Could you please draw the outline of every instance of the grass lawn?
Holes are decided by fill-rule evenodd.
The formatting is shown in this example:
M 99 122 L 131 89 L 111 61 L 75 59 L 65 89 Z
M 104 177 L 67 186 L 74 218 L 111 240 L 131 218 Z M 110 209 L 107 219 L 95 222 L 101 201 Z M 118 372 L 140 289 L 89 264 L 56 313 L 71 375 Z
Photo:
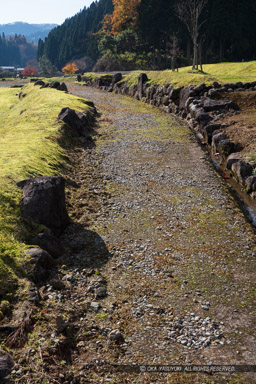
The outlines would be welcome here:
M 0 298 L 7 294 L 11 295 L 15 289 L 18 281 L 18 276 L 22 276 L 22 269 L 24 261 L 24 250 L 26 246 L 23 242 L 28 230 L 19 215 L 19 203 L 22 197 L 22 191 L 16 186 L 17 182 L 26 178 L 42 175 L 60 175 L 63 163 L 68 161 L 67 153 L 59 144 L 57 139 L 60 134 L 59 130 L 60 124 L 56 119 L 61 109 L 68 106 L 78 111 L 84 111 L 89 109 L 84 100 L 50 88 L 42 89 L 29 83 L 21 90 L 26 96 L 20 100 L 16 94 L 20 92 L 20 89 L 8 88 L 0 88 L 0 208 Z
M 192 72 L 191 67 L 184 67 L 179 69 L 179 72 L 172 72 L 171 70 L 157 71 L 133 71 L 126 75 L 124 75 L 124 80 L 128 80 L 129 85 L 136 84 L 138 76 L 141 72 L 146 73 L 149 79 L 149 83 L 163 85 L 167 83 L 170 83 L 176 87 L 183 86 L 187 86 L 191 84 L 197 85 L 202 83 L 211 84 L 215 81 L 217 81 L 222 84 L 232 82 L 236 82 L 240 81 L 243 82 L 256 81 L 256 60 L 251 62 L 235 63 L 229 63 L 209 64 L 203 66 L 203 73 L 198 71 Z M 100 77 L 102 74 L 92 73 L 86 73 L 85 76 Z

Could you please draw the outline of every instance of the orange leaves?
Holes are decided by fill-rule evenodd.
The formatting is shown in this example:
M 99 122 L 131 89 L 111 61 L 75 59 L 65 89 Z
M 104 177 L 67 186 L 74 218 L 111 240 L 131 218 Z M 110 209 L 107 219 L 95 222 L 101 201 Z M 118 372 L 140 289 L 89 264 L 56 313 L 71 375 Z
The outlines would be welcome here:
M 72 74 L 76 72 L 77 70 L 78 72 L 78 68 L 75 63 L 69 63 L 67 64 L 66 65 L 66 66 L 62 68 L 62 72 L 64 72 L 66 74 Z
M 136 24 L 138 14 L 137 13 L 137 7 L 140 3 L 141 0 L 113 0 L 114 10 L 112 15 L 105 15 L 104 19 L 103 30 L 105 32 L 109 32 L 114 34 L 118 34 L 120 32 L 124 29 L 130 26 L 135 26 Z
M 34 75 L 37 71 L 37 69 L 36 68 L 29 65 L 22 71 L 23 76 L 24 75 L 29 75 L 27 76 L 31 75 Z

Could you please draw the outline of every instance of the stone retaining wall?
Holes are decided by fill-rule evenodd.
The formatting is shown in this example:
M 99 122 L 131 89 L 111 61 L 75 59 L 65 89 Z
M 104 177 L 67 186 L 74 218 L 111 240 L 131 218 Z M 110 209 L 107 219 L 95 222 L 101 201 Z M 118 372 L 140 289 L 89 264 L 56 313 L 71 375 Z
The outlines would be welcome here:
M 191 129 L 196 132 L 201 141 L 208 144 L 213 155 L 218 154 L 222 164 L 224 164 L 231 174 L 244 189 L 250 194 L 252 198 L 256 198 L 256 175 L 254 176 L 255 169 L 252 165 L 241 160 L 240 149 L 239 144 L 230 140 L 225 133 L 227 126 L 220 122 L 227 114 L 231 115 L 240 113 L 240 108 L 235 102 L 227 100 L 217 100 L 214 98 L 226 92 L 231 92 L 256 91 L 256 82 L 240 83 L 242 82 L 224 84 L 223 86 L 216 82 L 208 86 L 204 84 L 197 86 L 190 85 L 187 87 L 174 88 L 170 83 L 163 86 L 157 84 L 149 85 L 147 75 L 143 73 L 138 76 L 138 81 L 136 85 L 129 86 L 127 81 L 122 81 L 122 74 L 108 75 L 95 79 L 87 77 L 80 78 L 87 85 L 118 94 L 127 95 L 147 103 L 158 107 L 168 113 L 173 113 L 185 120 Z

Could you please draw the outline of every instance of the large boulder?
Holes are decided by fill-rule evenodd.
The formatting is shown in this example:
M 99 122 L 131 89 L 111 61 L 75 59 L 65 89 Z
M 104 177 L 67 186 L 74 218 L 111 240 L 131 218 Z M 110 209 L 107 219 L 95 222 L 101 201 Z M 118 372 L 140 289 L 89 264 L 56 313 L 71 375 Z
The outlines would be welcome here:
M 170 96 L 171 101 L 175 102 L 179 102 L 179 99 L 180 93 L 183 88 L 184 87 L 179 87 L 181 88 L 171 88 L 169 94 L 169 98 Z
M 220 141 L 218 145 L 217 150 L 222 156 L 222 157 L 227 158 L 231 153 L 235 151 L 236 146 L 235 143 L 228 139 L 227 139 Z
M 50 233 L 46 232 L 39 234 L 31 240 L 31 244 L 39 246 L 42 249 L 48 252 L 52 257 L 57 258 L 61 257 L 64 253 L 64 249 L 61 240 L 59 239 L 55 236 Z
M 233 101 L 219 100 L 221 101 L 211 99 L 209 98 L 205 98 L 203 101 L 203 107 L 205 112 L 209 112 L 223 110 L 227 110 L 231 109 L 236 111 L 240 110 L 239 106 L 234 102 Z
M 112 81 L 112 86 L 122 80 L 122 75 L 121 73 L 117 73 L 115 74 L 114 75 Z
M 179 96 L 179 108 L 181 109 L 185 109 L 188 98 L 193 97 L 195 95 L 194 91 L 194 87 L 192 86 L 188 86 L 188 87 L 181 89 Z
M 213 119 L 208 113 L 204 112 L 203 108 L 199 108 L 195 110 L 195 114 L 194 116 L 198 123 L 199 123 L 199 127 L 201 128 L 209 124 Z
M 146 74 L 145 73 L 141 73 L 138 77 L 138 93 L 139 99 L 142 99 L 143 96 L 145 96 L 143 91 L 143 87 L 146 82 L 148 81 L 148 78 Z
M 239 161 L 240 161 L 241 157 L 241 153 L 240 152 L 237 152 L 230 154 L 227 159 L 226 168 L 229 170 L 231 170 L 233 164 Z
M 219 132 L 219 133 L 214 134 L 212 138 L 212 149 L 214 153 L 218 152 L 218 148 L 221 142 L 225 140 L 227 140 L 227 136 L 223 132 Z
M 41 176 L 20 182 L 16 185 L 23 189 L 23 198 L 21 202 L 21 211 L 25 220 L 44 225 L 50 229 L 51 229 L 54 234 L 58 235 L 62 233 L 69 223 L 70 221 L 66 208 L 65 201 L 65 180 L 61 177 L 55 177 Z
M 37 80 L 34 84 L 34 86 L 45 86 L 45 82 L 41 80 Z
M 57 88 L 57 90 L 65 92 L 68 92 L 68 89 L 65 83 L 64 82 L 60 84 Z
M 39 248 L 32 248 L 26 251 L 26 255 L 28 258 L 28 274 L 30 279 L 36 284 L 44 282 L 50 276 L 51 272 L 51 271 L 55 266 L 56 265 L 54 260 L 49 253 Z
M 239 183 L 243 185 L 245 181 L 248 177 L 252 176 L 253 168 L 249 163 L 242 161 L 238 161 L 238 162 L 233 163 L 231 168 L 232 172 Z
M 76 112 L 75 110 L 71 109 L 68 107 L 62 109 L 58 116 L 58 120 L 62 120 L 65 124 L 65 128 L 67 128 L 68 127 L 70 132 L 75 136 L 87 136 L 89 133 L 91 120 L 90 113 L 85 114 L 80 112 Z
M 213 134 L 221 128 L 221 124 L 210 124 L 206 126 L 205 126 L 202 133 L 206 140 L 208 144 L 211 144 L 212 140 L 212 138 Z

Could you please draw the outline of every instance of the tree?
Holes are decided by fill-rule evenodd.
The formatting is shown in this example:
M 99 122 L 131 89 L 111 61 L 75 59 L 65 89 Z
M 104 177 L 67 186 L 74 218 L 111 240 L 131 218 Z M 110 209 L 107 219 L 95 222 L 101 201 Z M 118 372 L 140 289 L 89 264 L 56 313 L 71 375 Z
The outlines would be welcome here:
M 22 72 L 23 75 L 29 75 L 27 76 L 34 75 L 36 72 L 37 74 L 37 70 L 36 68 L 29 65 L 27 67 L 26 66 Z
M 44 55 L 43 55 L 39 61 L 39 68 L 40 68 L 39 72 L 41 75 L 48 76 L 54 75 L 57 71 L 56 67 L 52 65 L 49 59 Z
M 199 32 L 203 22 L 200 23 L 200 17 L 205 6 L 208 0 L 182 0 L 176 4 L 175 9 L 176 13 L 178 17 L 185 25 L 191 37 L 193 44 L 193 69 L 198 69 L 198 42 Z
M 75 63 L 70 63 L 66 64 L 66 66 L 62 68 L 62 72 L 64 72 L 66 74 L 74 74 L 77 70 L 78 72 L 78 68 Z
M 137 8 L 141 1 L 142 0 L 113 0 L 114 9 L 112 15 L 105 15 L 103 29 L 106 33 L 108 31 L 114 34 L 117 34 L 127 28 L 132 26 L 133 28 L 136 24 L 138 15 Z
M 177 57 L 180 51 L 179 46 L 179 42 L 177 37 L 175 33 L 173 33 L 170 39 L 170 42 L 167 43 L 167 47 L 169 48 L 169 53 L 171 57 L 171 67 L 172 71 L 175 71 L 176 68 L 178 72 L 177 59 Z

